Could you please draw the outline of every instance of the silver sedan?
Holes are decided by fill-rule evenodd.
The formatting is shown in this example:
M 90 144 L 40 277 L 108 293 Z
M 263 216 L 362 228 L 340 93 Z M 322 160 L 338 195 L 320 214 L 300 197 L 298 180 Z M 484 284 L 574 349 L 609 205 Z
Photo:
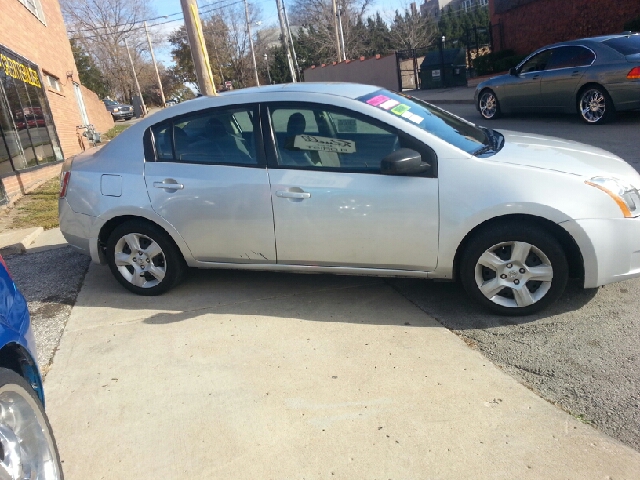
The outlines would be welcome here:
M 612 35 L 575 40 L 544 47 L 531 54 L 508 74 L 495 77 L 479 84 L 475 92 L 476 107 L 485 119 L 493 119 L 503 113 L 520 112 L 544 112 L 577 113 L 587 124 L 602 124 L 612 119 L 616 111 L 640 109 L 640 34 Z
M 459 280 L 473 299 L 499 314 L 525 315 L 543 308 L 561 296 L 569 277 L 578 277 L 587 289 L 640 275 L 640 175 L 620 158 L 597 148 L 559 139 L 482 128 L 417 99 L 366 85 L 304 83 L 237 90 L 214 97 L 204 97 L 163 110 L 137 123 L 101 149 L 64 162 L 59 206 L 61 230 L 69 243 L 90 255 L 95 262 L 108 265 L 116 279 L 127 289 L 141 295 L 159 295 L 176 285 L 189 267 L 430 278 Z

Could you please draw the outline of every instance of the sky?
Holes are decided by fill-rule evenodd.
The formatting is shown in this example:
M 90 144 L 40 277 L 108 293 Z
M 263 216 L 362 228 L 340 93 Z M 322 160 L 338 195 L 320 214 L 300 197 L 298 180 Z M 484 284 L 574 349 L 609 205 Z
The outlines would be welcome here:
M 182 15 L 171 15 L 181 12 L 180 0 L 152 0 L 151 4 L 155 10 L 156 16 L 170 16 L 166 19 L 160 19 L 149 22 L 149 26 L 159 23 L 164 23 L 151 28 L 155 31 L 164 35 L 165 37 L 173 31 L 183 25 Z M 259 5 L 262 11 L 260 19 L 261 25 L 254 28 L 260 28 L 278 25 L 278 17 L 277 13 L 276 0 L 251 0 L 250 3 Z M 403 9 L 405 5 L 409 3 L 407 0 L 374 0 L 373 4 L 368 13 L 372 14 L 377 10 L 388 13 L 392 12 L 396 9 Z M 172 63 L 170 52 L 170 47 L 167 41 L 163 45 L 156 48 L 156 56 L 159 62 L 162 62 L 166 66 L 170 66 Z M 242 0 L 198 0 L 199 10 L 204 11 L 213 7 L 218 3 L 223 5 Z M 416 3 L 423 3 L 417 0 Z

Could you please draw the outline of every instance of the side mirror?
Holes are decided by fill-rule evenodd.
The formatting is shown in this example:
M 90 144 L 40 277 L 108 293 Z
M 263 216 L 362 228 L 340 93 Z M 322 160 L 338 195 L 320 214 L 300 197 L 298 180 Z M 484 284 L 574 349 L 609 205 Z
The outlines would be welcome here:
M 383 158 L 381 162 L 381 173 L 387 175 L 414 175 L 424 173 L 430 170 L 431 166 L 429 163 L 423 162 L 420 153 L 408 148 L 402 148 Z
M 518 72 L 517 68 L 513 67 L 511 69 L 510 67 L 509 74 L 512 76 L 518 76 Z

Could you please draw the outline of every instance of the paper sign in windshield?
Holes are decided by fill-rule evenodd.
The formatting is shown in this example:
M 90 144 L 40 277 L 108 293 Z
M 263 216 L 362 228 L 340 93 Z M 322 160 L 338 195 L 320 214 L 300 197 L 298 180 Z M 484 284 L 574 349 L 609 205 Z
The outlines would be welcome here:
M 391 112 L 395 114 L 400 116 L 402 115 L 410 109 L 410 107 L 404 104 L 400 104 L 395 107 L 391 109 Z
M 341 153 L 356 153 L 356 148 L 355 141 L 330 138 L 326 137 L 307 135 L 296 135 L 293 146 L 301 150 L 314 151 L 323 151 Z

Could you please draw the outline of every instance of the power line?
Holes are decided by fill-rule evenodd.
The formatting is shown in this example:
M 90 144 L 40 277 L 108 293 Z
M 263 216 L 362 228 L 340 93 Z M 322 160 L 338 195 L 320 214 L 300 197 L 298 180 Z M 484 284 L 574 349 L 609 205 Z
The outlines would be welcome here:
M 156 20 L 179 15 L 182 15 L 182 12 L 178 12 L 167 15 L 156 17 L 149 19 L 119 24 L 103 26 L 97 26 L 90 28 L 75 30 L 68 30 L 68 34 L 75 34 L 83 32 L 96 32 L 97 29 L 107 29 L 116 28 L 124 26 L 131 26 L 144 23 L 146 21 Z M 210 4 L 198 12 L 201 14 L 205 14 L 213 12 L 213 11 L 223 9 L 242 2 L 243 1 L 236 1 L 232 3 L 225 3 L 230 0 L 221 0 Z M 182 20 L 180 19 L 172 19 L 167 21 L 148 25 L 151 26 L 157 26 Z M 135 30 L 144 28 L 144 26 L 140 26 L 124 32 L 125 33 Z M 110 32 L 105 32 L 105 34 L 113 34 Z M 214 7 L 213 5 L 220 5 Z M 114 33 L 121 33 L 120 31 Z

